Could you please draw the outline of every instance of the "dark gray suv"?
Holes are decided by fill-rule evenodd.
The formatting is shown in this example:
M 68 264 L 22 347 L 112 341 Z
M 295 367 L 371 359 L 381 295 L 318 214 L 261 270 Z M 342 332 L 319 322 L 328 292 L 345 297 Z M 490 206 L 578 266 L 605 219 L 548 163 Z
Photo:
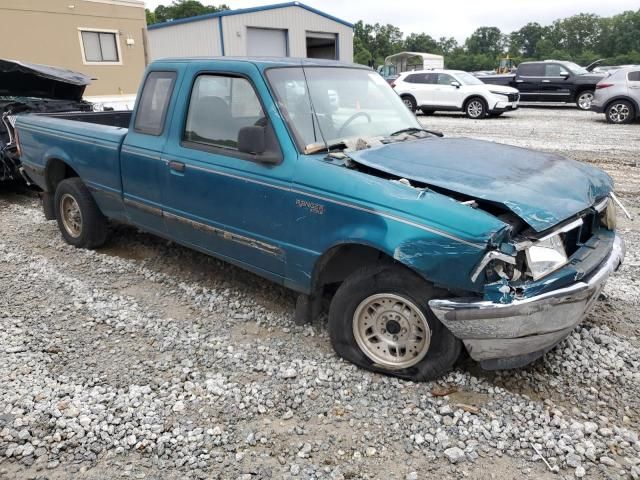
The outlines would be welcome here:
M 596 86 L 595 94 L 590 109 L 599 113 L 604 113 L 608 122 L 616 124 L 625 124 L 633 122 L 635 119 L 640 118 L 640 66 L 633 66 L 614 71 L 610 76 L 601 80 Z

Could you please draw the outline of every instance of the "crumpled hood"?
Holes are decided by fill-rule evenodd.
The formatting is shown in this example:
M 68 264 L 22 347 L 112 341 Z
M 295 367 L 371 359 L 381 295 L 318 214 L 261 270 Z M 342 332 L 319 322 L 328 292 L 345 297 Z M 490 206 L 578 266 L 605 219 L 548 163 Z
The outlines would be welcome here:
M 0 59 L 0 96 L 25 97 L 32 97 L 52 99 L 73 100 L 77 101 L 81 100 L 86 87 L 91 83 L 92 78 L 77 72 L 58 67 L 5 59 Z
M 612 180 L 603 170 L 556 155 L 491 142 L 461 138 L 429 138 L 421 140 L 400 142 L 364 150 L 348 152 L 349 157 L 358 163 L 393 175 L 502 205 L 518 216 L 537 231 L 543 231 L 592 206 L 597 200 L 606 196 L 613 188 Z

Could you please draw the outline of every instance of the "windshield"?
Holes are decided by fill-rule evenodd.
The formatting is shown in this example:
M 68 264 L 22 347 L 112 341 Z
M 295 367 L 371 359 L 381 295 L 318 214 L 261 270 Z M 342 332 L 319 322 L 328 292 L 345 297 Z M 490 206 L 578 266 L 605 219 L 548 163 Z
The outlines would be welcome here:
M 267 71 L 267 77 L 276 95 L 279 107 L 302 149 L 313 144 L 332 145 L 349 138 L 362 137 L 389 136 L 392 132 L 408 128 L 422 128 L 416 118 L 404 105 L 400 98 L 379 74 L 370 70 L 335 67 L 289 67 L 287 68 L 272 68 Z M 312 107 L 317 115 L 313 116 Z
M 563 62 L 562 64 L 574 74 L 580 75 L 589 73 L 586 69 L 573 62 Z
M 481 85 L 485 83 L 483 82 L 476 77 L 466 72 L 458 72 L 454 75 L 465 85 Z

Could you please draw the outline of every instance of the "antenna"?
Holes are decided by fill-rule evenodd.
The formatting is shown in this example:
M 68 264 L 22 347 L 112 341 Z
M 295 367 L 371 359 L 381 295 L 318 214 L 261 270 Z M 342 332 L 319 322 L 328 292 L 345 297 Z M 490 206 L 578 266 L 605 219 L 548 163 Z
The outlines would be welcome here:
M 330 153 L 330 149 L 322 131 L 317 113 L 314 106 L 310 88 L 306 74 L 306 69 L 305 71 L 303 60 L 301 60 L 301 66 L 306 86 L 309 99 L 309 102 L 312 114 L 312 124 L 314 133 L 314 137 L 317 141 L 316 128 L 316 124 L 317 122 L 318 131 L 328 153 Z

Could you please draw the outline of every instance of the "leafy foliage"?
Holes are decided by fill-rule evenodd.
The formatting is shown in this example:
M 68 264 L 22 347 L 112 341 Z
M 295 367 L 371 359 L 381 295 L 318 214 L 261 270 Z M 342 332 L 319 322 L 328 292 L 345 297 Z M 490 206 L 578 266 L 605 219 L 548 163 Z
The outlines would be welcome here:
M 214 13 L 225 10 L 229 10 L 229 8 L 225 3 L 218 6 L 208 5 L 203 5 L 199 0 L 175 0 L 169 5 L 158 5 L 154 11 L 145 10 L 146 14 L 147 24 L 149 25 L 162 22 L 211 13 Z
M 571 60 L 584 65 L 602 57 L 608 65 L 640 63 L 640 9 L 636 11 L 627 11 L 611 17 L 604 17 L 583 13 L 555 21 L 550 25 L 544 26 L 532 21 L 516 31 L 506 34 L 496 27 L 480 27 L 470 35 L 462 46 L 453 38 L 442 37 L 437 40 L 425 33 L 413 33 L 404 38 L 402 32 L 394 25 L 364 24 L 361 20 L 354 25 L 354 62 L 370 65 L 384 64 L 384 57 L 403 51 L 415 51 L 444 55 L 447 67 L 471 71 L 492 69 L 496 67 L 498 59 L 508 54 L 517 61 L 549 59 Z

